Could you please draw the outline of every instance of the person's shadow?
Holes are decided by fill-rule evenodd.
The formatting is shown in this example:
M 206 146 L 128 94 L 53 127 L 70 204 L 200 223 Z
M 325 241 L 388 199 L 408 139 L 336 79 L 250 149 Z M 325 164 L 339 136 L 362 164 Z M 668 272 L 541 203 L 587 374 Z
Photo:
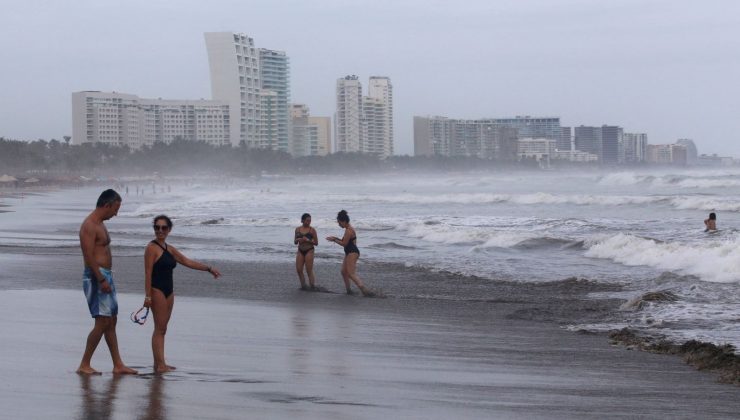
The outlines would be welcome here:
M 119 375 L 113 375 L 110 379 L 95 375 L 79 375 L 82 394 L 82 399 L 80 419 L 89 420 L 106 420 L 113 417 L 115 403 L 118 386 L 121 376 Z M 107 387 L 100 387 L 100 382 L 107 382 Z

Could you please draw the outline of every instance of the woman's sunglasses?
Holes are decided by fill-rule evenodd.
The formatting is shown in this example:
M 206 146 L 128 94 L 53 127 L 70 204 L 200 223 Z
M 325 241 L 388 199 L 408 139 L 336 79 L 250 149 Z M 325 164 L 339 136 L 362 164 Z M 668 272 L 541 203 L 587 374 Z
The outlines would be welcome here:
M 170 230 L 169 226 L 165 225 L 153 225 L 154 231 L 161 231 L 166 232 Z

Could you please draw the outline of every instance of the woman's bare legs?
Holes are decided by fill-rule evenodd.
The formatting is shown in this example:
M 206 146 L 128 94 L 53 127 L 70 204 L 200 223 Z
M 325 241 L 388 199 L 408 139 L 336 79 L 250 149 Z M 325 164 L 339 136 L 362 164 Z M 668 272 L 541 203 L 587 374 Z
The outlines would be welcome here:
M 355 253 L 349 253 L 345 258 L 343 266 L 345 271 L 346 269 L 347 277 L 352 280 L 365 296 L 372 294 L 369 289 L 367 289 L 359 277 L 356 272 L 356 268 L 357 262 L 359 258 L 359 254 Z M 345 278 L 345 284 L 348 284 L 348 282 Z
M 299 278 L 301 290 L 307 290 L 307 288 L 303 271 L 303 268 L 305 264 L 305 258 L 301 252 L 297 250 L 296 259 L 296 270 Z
M 308 275 L 310 288 L 313 289 L 315 288 L 315 276 L 313 271 L 314 255 L 314 251 L 313 249 L 308 252 L 304 258 L 305 262 L 306 271 Z
M 154 361 L 154 369 L 155 373 L 165 373 L 176 368 L 166 365 L 164 354 L 164 349 L 165 337 L 167 330 L 167 326 L 170 319 L 174 303 L 174 293 L 166 298 L 162 292 L 158 289 L 152 287 L 152 302 L 151 307 L 154 319 L 154 330 L 152 336 L 152 349 Z
M 352 290 L 351 289 L 349 273 L 347 269 L 347 259 L 348 257 L 346 256 L 342 263 L 341 272 L 343 280 L 345 285 L 347 295 L 348 294 L 352 294 Z

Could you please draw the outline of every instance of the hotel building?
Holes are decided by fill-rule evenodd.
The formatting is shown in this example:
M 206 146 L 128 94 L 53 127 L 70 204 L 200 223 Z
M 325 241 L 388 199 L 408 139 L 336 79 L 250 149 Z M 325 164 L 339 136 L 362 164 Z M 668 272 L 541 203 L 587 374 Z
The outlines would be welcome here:
M 94 143 L 115 146 L 127 146 L 133 149 L 152 145 L 156 142 L 170 143 L 175 140 L 201 141 L 217 146 L 231 144 L 230 133 L 230 110 L 227 102 L 208 100 L 170 100 L 141 98 L 135 95 L 111 92 L 85 91 L 72 93 L 73 134 L 72 144 Z

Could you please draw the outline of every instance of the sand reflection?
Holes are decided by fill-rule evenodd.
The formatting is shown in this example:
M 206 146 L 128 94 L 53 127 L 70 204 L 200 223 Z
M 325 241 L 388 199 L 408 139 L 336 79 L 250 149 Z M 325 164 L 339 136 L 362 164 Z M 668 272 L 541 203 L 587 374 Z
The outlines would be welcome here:
M 81 391 L 81 411 L 79 419 L 92 420 L 103 420 L 112 418 L 114 411 L 118 386 L 121 378 L 118 374 L 108 378 L 92 375 L 79 375 Z
M 147 403 L 145 411 L 138 417 L 141 420 L 163 420 L 167 418 L 166 407 L 164 403 L 165 395 L 164 396 L 165 380 L 161 375 L 154 375 L 148 382 L 149 386 Z

